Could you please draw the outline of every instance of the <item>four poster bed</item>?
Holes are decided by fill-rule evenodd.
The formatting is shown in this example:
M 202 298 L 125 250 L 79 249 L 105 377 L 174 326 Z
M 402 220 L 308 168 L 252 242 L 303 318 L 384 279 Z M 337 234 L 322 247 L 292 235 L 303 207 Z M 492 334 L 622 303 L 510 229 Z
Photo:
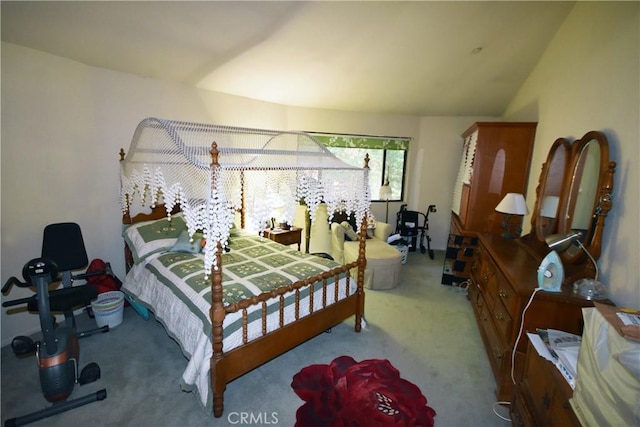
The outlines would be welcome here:
M 121 151 L 121 197 L 127 269 L 123 290 L 150 309 L 172 337 L 177 340 L 189 361 L 182 377 L 183 389 L 196 392 L 205 406 L 211 405 L 215 416 L 220 417 L 223 411 L 223 394 L 227 383 L 348 318 L 355 315 L 355 331 L 360 332 L 364 306 L 364 285 L 366 218 L 369 208 L 368 167 L 358 168 L 343 163 L 307 134 L 231 127 L 148 118 L 138 125 L 128 152 Z M 318 204 L 326 203 L 329 212 L 352 211 L 360 225 L 360 255 L 357 261 L 344 266 L 327 259 L 302 253 L 259 236 L 275 212 L 291 224 L 296 205 L 303 199 L 313 220 Z M 239 213 L 239 232 L 234 228 Z M 137 203 L 138 215 L 131 212 Z

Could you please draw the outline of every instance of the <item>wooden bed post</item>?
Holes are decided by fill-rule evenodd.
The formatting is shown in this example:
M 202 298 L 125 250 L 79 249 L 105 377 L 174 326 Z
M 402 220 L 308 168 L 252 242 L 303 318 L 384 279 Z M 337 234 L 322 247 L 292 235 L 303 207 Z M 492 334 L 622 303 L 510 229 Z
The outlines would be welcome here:
M 244 171 L 243 169 L 240 173 L 241 198 L 241 228 L 244 229 L 245 227 L 245 220 L 246 222 L 245 215 L 245 176 Z
M 355 331 L 360 333 L 362 325 L 362 318 L 364 314 L 365 298 L 363 287 L 364 287 L 364 274 L 367 262 L 365 253 L 367 233 L 367 216 L 365 215 L 360 226 L 359 247 L 357 278 L 356 302 L 357 306 L 355 317 Z
M 364 314 L 365 300 L 364 289 L 364 275 L 367 262 L 366 259 L 366 249 L 367 227 L 368 222 L 367 215 L 365 214 L 360 225 L 359 248 L 357 278 L 357 291 L 356 289 L 357 297 L 357 307 L 355 319 L 355 331 L 360 333 L 362 325 L 362 317 Z M 369 170 L 369 164 L 370 158 L 367 152 L 364 159 L 364 168 Z
M 126 208 L 127 206 L 126 212 L 123 212 L 123 224 L 129 224 L 131 223 L 131 219 L 129 207 L 129 196 L 128 194 L 124 197 L 126 197 Z M 119 152 L 120 160 L 119 158 L 120 162 L 121 162 L 125 160 L 125 151 L 122 147 Z
M 221 371 L 223 370 L 218 370 L 218 362 L 222 361 L 223 353 L 223 323 L 225 316 L 225 312 L 223 302 L 221 260 L 222 246 L 219 241 L 217 244 L 215 258 L 217 269 L 214 268 L 211 275 L 212 298 L 210 312 L 210 316 L 212 323 L 212 339 L 213 355 L 210 362 L 210 373 L 211 389 L 213 393 L 213 408 L 214 416 L 218 417 L 222 416 L 223 410 L 223 394 L 226 387 L 226 380 Z
M 312 223 L 309 209 L 307 205 L 306 204 L 304 205 L 305 211 L 305 253 L 309 253 L 310 244 L 311 230 Z
M 223 412 L 223 394 L 226 387 L 226 380 L 222 374 L 217 369 L 218 362 L 222 361 L 223 355 L 223 323 L 225 316 L 225 312 L 223 303 L 222 280 L 222 263 L 221 259 L 222 249 L 221 241 L 216 243 L 214 267 L 211 272 L 211 301 L 210 316 L 212 324 L 212 345 L 213 355 L 210 362 L 210 374 L 211 388 L 214 394 L 213 399 L 213 409 L 215 417 L 220 417 Z M 218 176 L 219 168 L 217 143 L 214 141 L 211 145 L 211 167 L 213 180 L 212 185 L 213 189 L 216 189 L 218 184 L 217 180 Z

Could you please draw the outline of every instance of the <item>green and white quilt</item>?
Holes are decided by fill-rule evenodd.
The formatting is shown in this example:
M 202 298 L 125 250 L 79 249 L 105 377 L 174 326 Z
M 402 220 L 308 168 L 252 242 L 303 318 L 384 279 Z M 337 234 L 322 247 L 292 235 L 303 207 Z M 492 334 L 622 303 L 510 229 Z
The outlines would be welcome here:
M 163 323 L 168 333 L 178 341 L 189 362 L 182 378 L 184 389 L 198 391 L 202 404 L 208 407 L 211 403 L 209 388 L 209 361 L 212 354 L 211 337 L 211 326 L 209 315 L 211 292 L 210 278 L 205 278 L 202 272 L 203 259 L 201 254 L 166 251 L 154 254 L 132 268 L 125 279 L 123 289 L 153 311 L 156 318 Z M 229 244 L 230 251 L 222 254 L 224 304 L 228 305 L 242 300 L 321 273 L 339 266 L 336 262 L 323 258 L 306 254 L 258 236 L 241 235 L 231 237 Z M 242 344 L 242 322 L 241 313 L 226 314 L 224 323 L 223 350 L 228 351 Z M 248 339 L 252 340 L 262 335 L 262 320 L 259 306 L 252 306 L 247 309 L 248 315 Z M 275 299 L 267 302 L 267 332 L 278 329 L 280 320 L 279 300 Z M 284 324 L 295 321 L 294 291 L 285 294 Z M 300 290 L 299 317 L 309 315 L 309 286 Z M 314 286 L 313 302 L 314 312 L 322 308 L 323 293 L 319 284 Z M 335 302 L 335 280 L 329 279 L 326 294 L 327 306 Z M 339 283 L 339 299 L 346 297 L 345 278 L 343 274 Z M 350 296 L 356 291 L 355 280 L 350 280 Z

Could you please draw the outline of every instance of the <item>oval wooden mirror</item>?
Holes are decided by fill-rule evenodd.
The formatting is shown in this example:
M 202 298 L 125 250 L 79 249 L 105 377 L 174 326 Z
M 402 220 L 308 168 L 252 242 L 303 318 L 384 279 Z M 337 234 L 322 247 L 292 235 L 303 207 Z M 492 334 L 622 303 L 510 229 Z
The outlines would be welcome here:
M 582 236 L 581 241 L 585 248 L 596 260 L 600 255 L 605 217 L 612 206 L 611 195 L 613 187 L 613 174 L 615 170 L 615 162 L 610 162 L 608 142 L 604 134 L 596 131 L 591 131 L 572 144 L 571 157 L 566 183 L 566 196 L 560 206 L 558 228 L 559 233 L 581 232 Z M 561 254 L 564 262 L 573 263 L 579 263 L 586 255 L 577 245 L 573 245 Z
M 613 176 L 616 164 L 609 160 L 609 149 L 606 137 L 602 132 L 590 131 L 581 139 L 570 144 L 565 138 L 558 138 L 552 145 L 542 169 L 536 193 L 537 198 L 531 221 L 531 233 L 523 237 L 521 241 L 529 252 L 542 259 L 549 251 L 544 238 L 552 234 L 567 234 L 578 230 L 582 235 L 581 242 L 596 261 L 600 256 L 605 219 L 612 205 Z M 595 277 L 595 267 L 581 248 L 574 244 L 560 254 L 566 270 L 565 281 L 570 283 L 579 278 Z
M 537 197 L 533 218 L 533 229 L 539 242 L 544 242 L 545 237 L 552 234 L 557 233 L 560 204 L 563 196 L 563 185 L 569 165 L 571 150 L 569 142 L 565 138 L 560 138 L 555 141 L 550 149 L 546 162 L 544 163 L 538 188 Z

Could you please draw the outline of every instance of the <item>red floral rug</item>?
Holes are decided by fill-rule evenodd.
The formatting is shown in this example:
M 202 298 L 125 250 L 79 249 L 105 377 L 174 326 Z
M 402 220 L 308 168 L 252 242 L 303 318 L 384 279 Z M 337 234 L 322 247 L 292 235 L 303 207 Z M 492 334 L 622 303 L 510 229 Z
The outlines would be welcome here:
M 332 361 L 329 365 L 322 364 L 305 367 L 293 377 L 292 386 L 295 393 L 306 402 L 296 411 L 296 427 L 391 426 L 433 427 L 436 411 L 427 405 L 427 399 L 416 385 L 400 377 L 399 371 L 387 360 L 370 359 L 359 362 L 348 356 L 341 356 Z

